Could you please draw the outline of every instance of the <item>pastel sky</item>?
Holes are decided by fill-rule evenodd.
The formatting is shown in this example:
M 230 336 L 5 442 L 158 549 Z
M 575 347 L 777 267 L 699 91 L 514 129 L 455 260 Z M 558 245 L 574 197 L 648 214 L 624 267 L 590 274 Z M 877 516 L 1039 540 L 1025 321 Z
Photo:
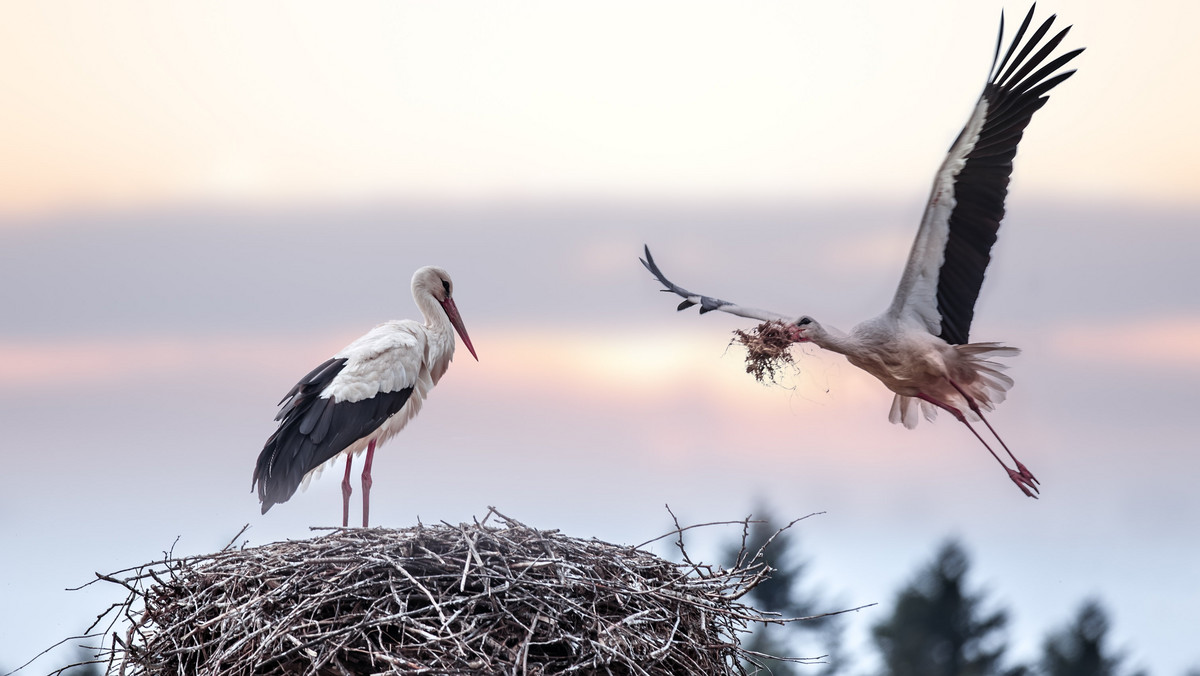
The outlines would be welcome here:
M 215 550 L 248 522 L 251 545 L 305 536 L 340 517 L 338 481 L 330 476 L 261 517 L 248 481 L 281 395 L 311 367 L 382 319 L 417 316 L 407 286 L 416 267 L 446 266 L 481 361 L 462 353 L 417 420 L 377 456 L 372 515 L 383 526 L 467 520 L 492 506 L 531 525 L 617 542 L 640 543 L 668 529 L 667 504 L 687 522 L 742 518 L 761 496 L 783 517 L 826 511 L 800 528 L 816 580 L 844 605 L 883 604 L 850 618 L 855 641 L 888 611 L 893 590 L 952 533 L 975 555 L 977 579 L 1013 612 L 1014 657 L 1033 657 L 1043 632 L 1066 621 L 1086 595 L 1099 594 L 1114 616 L 1114 639 L 1157 676 L 1176 676 L 1200 662 L 1193 629 L 1200 625 L 1200 500 L 1194 488 L 1200 352 L 1200 134 L 1195 130 L 1198 7 L 1193 3 L 1042 2 L 1075 27 L 1065 45 L 1089 47 L 1026 133 L 972 336 L 1022 347 L 1011 371 L 1018 384 L 991 420 L 1044 484 L 1043 500 L 1025 500 L 963 429 L 947 417 L 911 432 L 887 423 L 890 393 L 837 356 L 806 348 L 783 386 L 762 387 L 745 374 L 729 333 L 746 321 L 676 312 L 637 261 L 643 242 L 684 286 L 847 328 L 889 302 L 935 168 L 981 89 L 1002 7 L 1014 23 L 1027 7 L 996 2 L 401 2 L 248 4 L 108 1 L 0 5 L 0 186 L 0 417 L 7 468 L 0 493 L 0 606 L 0 668 L 9 669 L 84 626 L 117 596 L 108 589 L 64 593 L 93 575 L 148 561 L 173 545 L 183 554 Z

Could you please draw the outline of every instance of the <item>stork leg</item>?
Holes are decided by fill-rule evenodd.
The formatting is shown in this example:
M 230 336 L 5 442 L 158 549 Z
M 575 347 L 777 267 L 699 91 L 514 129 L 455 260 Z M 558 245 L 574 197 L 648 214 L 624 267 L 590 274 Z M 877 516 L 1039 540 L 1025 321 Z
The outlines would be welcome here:
M 951 380 L 947 379 L 950 383 L 964 398 L 967 402 L 971 410 L 981 419 L 1015 464 L 1023 478 L 1035 484 L 1041 484 L 1036 478 L 1014 455 L 983 414 L 980 408 L 972 397 L 967 394 L 958 384 Z
M 369 501 L 370 489 L 373 483 L 371 476 L 371 470 L 376 443 L 374 439 L 369 441 L 364 467 L 361 478 L 363 491 L 363 528 L 368 527 L 369 511 Z
M 352 491 L 350 480 L 351 469 L 353 454 L 346 454 L 346 467 L 344 477 L 341 485 L 343 498 L 343 512 L 342 527 L 348 527 L 348 511 L 349 501 Z
M 1018 486 L 1026 496 L 1037 499 L 1037 487 L 1027 478 L 1017 470 L 1009 468 L 970 423 L 959 409 L 922 393 L 917 395 L 917 397 L 949 412 L 958 420 L 966 426 L 1005 470 L 1008 474 L 1010 479 Z

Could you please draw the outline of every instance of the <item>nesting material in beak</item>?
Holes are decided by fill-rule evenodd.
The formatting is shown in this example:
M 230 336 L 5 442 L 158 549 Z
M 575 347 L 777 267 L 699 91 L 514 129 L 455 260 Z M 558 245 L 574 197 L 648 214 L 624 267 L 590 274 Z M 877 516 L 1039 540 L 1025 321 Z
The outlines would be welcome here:
M 754 376 L 757 381 L 762 382 L 768 380 L 772 383 L 776 382 L 776 376 L 778 371 L 788 366 L 794 367 L 794 361 L 789 349 L 793 342 L 792 333 L 784 323 L 779 321 L 771 321 L 761 323 L 749 331 L 736 330 L 730 344 L 739 343 L 747 349 L 746 364 L 746 371 Z

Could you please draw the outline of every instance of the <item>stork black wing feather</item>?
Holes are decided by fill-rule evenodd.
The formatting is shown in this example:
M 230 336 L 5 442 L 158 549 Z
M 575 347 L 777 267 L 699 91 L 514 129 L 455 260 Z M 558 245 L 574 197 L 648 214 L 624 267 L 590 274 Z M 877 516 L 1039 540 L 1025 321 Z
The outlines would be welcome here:
M 677 311 L 681 311 L 698 304 L 688 297 L 699 297 L 701 308 L 699 312 L 703 314 L 733 304 L 728 301 L 717 298 L 694 293 L 683 288 L 668 280 L 659 269 L 650 253 L 648 246 L 644 245 L 645 259 L 639 259 L 642 263 L 656 278 L 665 287 L 664 291 L 671 292 L 686 299 L 677 306 Z
M 298 432 L 303 435 L 308 436 L 313 432 L 322 416 L 327 410 L 331 401 L 327 399 L 319 399 L 312 403 L 312 404 L 301 418 L 299 423 Z
M 329 360 L 309 373 L 285 396 L 278 417 L 280 425 L 267 441 L 257 460 L 252 486 L 256 485 L 264 514 L 276 503 L 285 502 L 293 495 L 307 473 L 317 468 L 358 440 L 370 434 L 404 406 L 412 394 L 412 387 L 393 392 L 381 392 L 369 398 L 354 402 L 338 401 L 320 395 L 344 368 L 347 359 L 342 358 Z
M 1040 101 L 1048 100 L 1043 96 L 1051 89 L 1070 77 L 1075 74 L 1076 70 L 1072 70 L 1060 74 L 1029 89 L 1025 96 L 1028 97 L 1044 97 L 1036 99 Z M 1072 52 L 1064 56 L 1069 56 L 1073 58 L 1084 50 L 1080 49 Z
M 999 72 L 1000 68 L 996 69 L 996 76 L 991 82 L 998 84 L 1004 83 L 1021 65 L 1023 61 L 1041 38 L 1049 29 L 1055 17 L 1053 15 L 1040 26 L 1029 39 L 1024 41 L 1024 45 L 1014 59 L 1009 64 L 1002 76 Z M 1017 34 L 1014 38 L 1008 54 L 1009 57 L 1022 43 L 1025 30 L 1030 26 L 1036 6 L 1032 6 Z
M 324 440 L 330 429 L 332 421 L 334 408 L 331 401 L 325 406 L 317 425 L 310 437 L 313 441 L 318 443 Z
M 1024 19 L 1002 60 L 998 60 L 994 57 L 991 75 L 998 75 L 1001 70 L 1003 70 L 1015 51 L 1024 34 L 1031 22 L 1036 8 L 1036 2 L 1031 7 Z M 998 41 L 997 56 L 999 53 L 999 43 L 1003 42 L 1004 22 L 1004 16 L 1002 10 Z
M 1046 20 L 1021 44 L 1034 14 L 1031 8 L 1003 59 L 992 67 L 992 75 L 982 95 L 987 104 L 983 124 L 963 167 L 954 180 L 955 206 L 949 217 L 949 232 L 943 262 L 939 271 L 936 297 L 938 310 L 942 318 L 940 337 L 952 344 L 968 343 L 975 305 L 1005 209 L 1004 203 L 1018 144 L 1033 115 L 1046 101 L 1047 92 L 1068 77 L 1073 71 L 1052 76 L 1056 70 L 1072 60 L 1082 49 L 1065 54 L 1044 64 L 1067 32 L 1060 31 L 1039 50 L 1036 45 L 1050 29 L 1055 17 Z
M 1014 67 L 1023 63 L 1020 68 L 1010 74 L 996 84 L 1009 89 L 1015 89 L 1018 83 L 1024 80 L 1026 76 L 1046 58 L 1069 32 L 1070 26 L 1064 29 L 1054 36 L 1043 45 L 1034 56 L 1028 57 L 1028 61 L 1023 61 L 1047 32 L 1051 26 L 1055 17 L 1051 16 L 1029 40 L 1026 46 L 1013 65 Z

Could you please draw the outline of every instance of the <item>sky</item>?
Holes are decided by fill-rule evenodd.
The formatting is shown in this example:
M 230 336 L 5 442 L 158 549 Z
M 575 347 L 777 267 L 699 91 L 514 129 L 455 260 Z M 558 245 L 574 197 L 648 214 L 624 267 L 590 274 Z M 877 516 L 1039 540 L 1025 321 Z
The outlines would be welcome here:
M 1018 383 L 990 420 L 1043 484 L 1042 500 L 1026 500 L 964 429 L 946 417 L 910 432 L 886 422 L 891 393 L 837 356 L 806 347 L 781 386 L 755 384 L 728 339 L 745 320 L 678 312 L 636 260 L 645 242 L 669 276 L 686 287 L 848 329 L 889 303 L 935 169 L 975 101 L 991 58 L 1000 9 L 1015 23 L 1027 7 L 996 2 L 635 2 L 262 4 L 118 1 L 0 5 L 0 76 L 8 96 L 0 112 L 0 408 L 7 468 L 0 493 L 0 600 L 0 668 L 12 668 L 86 625 L 120 595 L 102 587 L 67 593 L 93 576 L 176 553 L 213 552 L 246 525 L 250 545 L 304 536 L 339 519 L 339 482 L 329 476 L 261 517 L 249 478 L 281 396 L 310 368 L 383 319 L 417 316 L 408 285 L 415 268 L 438 263 L 454 276 L 457 301 L 481 360 L 462 352 L 417 419 L 376 456 L 372 516 L 380 526 L 467 520 L 493 507 L 532 526 L 633 545 L 668 530 L 668 505 L 686 523 L 742 518 L 762 500 L 784 519 L 825 512 L 798 527 L 816 584 L 846 606 L 881 603 L 848 619 L 856 641 L 885 616 L 894 592 L 948 535 L 960 536 L 975 560 L 975 580 L 1012 612 L 1012 658 L 1032 659 L 1043 633 L 1068 621 L 1086 595 L 1098 595 L 1112 613 L 1114 640 L 1155 675 L 1174 676 L 1200 663 L 1193 627 L 1200 626 L 1200 503 L 1191 480 L 1200 470 L 1194 438 L 1200 356 L 1199 134 L 1193 126 L 1200 48 L 1189 32 L 1200 12 L 1193 3 L 1042 2 L 1075 27 L 1063 46 L 1089 47 L 1026 133 L 971 337 L 1022 347 L 1010 371 Z M 696 535 L 702 551 L 723 535 Z M 59 651 L 30 668 L 53 668 Z

